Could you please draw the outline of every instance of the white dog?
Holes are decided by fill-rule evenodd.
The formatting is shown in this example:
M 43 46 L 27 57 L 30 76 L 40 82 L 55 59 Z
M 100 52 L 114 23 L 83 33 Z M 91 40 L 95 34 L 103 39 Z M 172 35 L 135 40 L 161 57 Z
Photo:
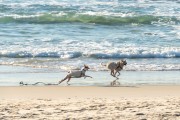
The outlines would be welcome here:
M 93 78 L 91 76 L 85 75 L 85 72 L 89 69 L 90 69 L 87 65 L 83 65 L 85 66 L 81 69 L 83 70 L 71 71 L 67 72 L 69 73 L 65 78 L 60 81 L 59 80 L 59 84 L 66 80 L 67 79 L 68 79 L 67 84 L 70 85 L 68 82 L 69 82 L 71 78 L 79 78 L 84 77 L 84 79 L 87 77 Z

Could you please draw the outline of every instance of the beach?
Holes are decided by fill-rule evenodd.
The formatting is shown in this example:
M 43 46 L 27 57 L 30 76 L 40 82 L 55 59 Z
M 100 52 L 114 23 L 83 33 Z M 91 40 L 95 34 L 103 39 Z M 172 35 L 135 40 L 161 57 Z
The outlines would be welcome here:
M 17 119 L 30 119 L 41 120 L 50 119 L 54 120 L 63 119 L 107 119 L 107 120 L 111 119 L 142 120 L 176 120 L 180 119 L 180 96 L 179 89 L 180 91 L 180 86 L 135 86 L 101 87 L 76 87 L 44 86 L 32 86 L 10 87 L 0 87 L 0 119 L 4 120 Z
M 12 0 L 0 0 L 0 120 L 59 120 L 64 119 L 68 120 L 72 119 L 83 120 L 91 119 L 95 120 L 99 119 L 104 120 L 180 120 L 180 79 L 179 75 L 180 69 L 180 4 L 179 0 L 129 0 L 46 0 Z M 118 63 L 123 60 L 127 60 L 127 65 L 115 67 L 122 67 L 118 81 L 120 85 L 109 86 L 116 78 L 110 75 L 110 71 L 106 65 L 111 62 Z M 85 65 L 91 68 L 84 74 L 93 78 L 72 78 L 68 87 L 66 81 L 57 84 L 62 80 L 72 71 L 77 71 L 82 74 L 82 70 Z

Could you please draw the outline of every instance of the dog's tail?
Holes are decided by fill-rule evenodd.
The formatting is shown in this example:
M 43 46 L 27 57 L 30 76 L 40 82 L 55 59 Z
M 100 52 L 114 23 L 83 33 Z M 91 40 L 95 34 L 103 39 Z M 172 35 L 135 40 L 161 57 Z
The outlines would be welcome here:
M 104 65 L 102 61 L 100 64 L 102 66 L 107 66 L 105 63 Z

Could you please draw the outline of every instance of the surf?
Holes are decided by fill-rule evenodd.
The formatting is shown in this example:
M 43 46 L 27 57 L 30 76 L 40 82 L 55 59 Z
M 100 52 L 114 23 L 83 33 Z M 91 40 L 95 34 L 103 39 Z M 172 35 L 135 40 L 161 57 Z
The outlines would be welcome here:
M 59 14 L 46 13 L 46 14 L 27 15 L 16 15 L 18 14 L 12 15 L 5 15 L 0 17 L 0 23 L 21 23 L 42 24 L 46 24 L 65 23 L 83 23 L 85 24 L 90 23 L 106 25 L 117 25 L 134 24 L 141 24 L 150 25 L 154 23 L 158 23 L 161 22 L 166 23 L 170 23 L 179 24 L 180 22 L 179 18 L 167 16 L 157 16 L 149 15 L 131 16 L 122 17 L 120 16 L 102 15 L 93 15 L 70 12 L 67 13 Z

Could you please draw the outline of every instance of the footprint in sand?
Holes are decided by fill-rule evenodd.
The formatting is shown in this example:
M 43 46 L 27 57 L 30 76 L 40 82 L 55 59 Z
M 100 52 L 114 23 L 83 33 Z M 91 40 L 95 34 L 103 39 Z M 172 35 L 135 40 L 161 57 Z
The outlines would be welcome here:
M 143 113 L 138 113 L 135 115 L 146 115 Z

